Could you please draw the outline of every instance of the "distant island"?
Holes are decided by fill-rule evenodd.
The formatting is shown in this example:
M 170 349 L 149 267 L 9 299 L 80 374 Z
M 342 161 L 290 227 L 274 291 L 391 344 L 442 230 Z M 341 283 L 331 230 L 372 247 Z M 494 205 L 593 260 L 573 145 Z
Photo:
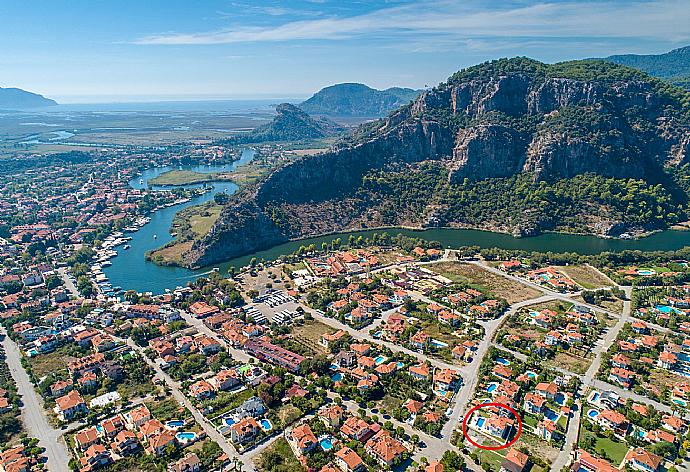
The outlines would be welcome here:
M 685 46 L 666 53 L 655 55 L 638 55 L 634 54 L 616 55 L 608 56 L 605 60 L 641 70 L 651 75 L 665 80 L 690 90 L 690 46 Z
M 419 90 L 396 87 L 380 90 L 375 89 L 360 83 L 341 83 L 324 88 L 299 105 L 302 110 L 312 115 L 371 117 L 381 117 L 402 106 L 408 104 L 420 94 Z
M 43 97 L 42 95 L 30 92 L 17 88 L 4 88 L 0 87 L 0 109 L 18 109 L 37 108 L 57 105 L 57 101 Z

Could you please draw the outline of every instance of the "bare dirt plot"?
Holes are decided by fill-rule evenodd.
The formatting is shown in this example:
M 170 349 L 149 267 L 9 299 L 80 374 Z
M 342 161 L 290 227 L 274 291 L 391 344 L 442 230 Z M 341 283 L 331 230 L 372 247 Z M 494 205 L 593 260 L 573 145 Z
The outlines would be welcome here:
M 312 320 L 307 322 L 303 325 L 294 327 L 292 333 L 296 340 L 303 343 L 312 349 L 324 354 L 325 354 L 329 351 L 319 343 L 323 334 L 336 332 L 335 330 L 319 321 Z
M 559 266 L 557 269 L 564 273 L 585 289 L 593 289 L 605 287 L 609 287 L 615 285 L 610 279 L 592 267 L 585 265 L 576 265 L 572 266 Z
M 651 370 L 649 377 L 649 383 L 656 386 L 660 388 L 672 388 L 673 386 L 683 382 L 686 380 L 684 377 L 671 373 L 663 369 L 655 368 Z
M 550 365 L 578 374 L 584 374 L 592 363 L 592 359 L 582 357 L 574 353 L 567 352 L 558 352 L 552 360 L 547 361 L 546 365 Z
M 68 363 L 76 359 L 75 357 L 66 355 L 58 350 L 48 354 L 44 354 L 31 358 L 29 361 L 34 374 L 38 379 L 50 373 L 61 371 L 66 367 Z
M 437 273 L 457 282 L 466 283 L 491 292 L 495 296 L 504 298 L 511 304 L 539 297 L 542 293 L 518 282 L 488 271 L 475 265 L 457 262 L 443 262 L 435 264 L 430 264 L 425 267 Z
M 612 312 L 618 313 L 622 313 L 623 309 L 623 300 L 617 298 L 612 300 L 603 300 L 595 306 L 599 306 L 602 308 Z M 579 302 L 584 302 L 583 297 L 579 295 L 573 298 L 573 300 Z

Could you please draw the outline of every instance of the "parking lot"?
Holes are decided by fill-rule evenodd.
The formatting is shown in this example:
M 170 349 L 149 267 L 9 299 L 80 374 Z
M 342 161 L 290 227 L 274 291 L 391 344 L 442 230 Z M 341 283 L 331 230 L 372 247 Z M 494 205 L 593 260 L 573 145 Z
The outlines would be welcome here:
M 276 323 L 281 324 L 287 323 L 301 314 L 297 312 L 298 303 L 294 299 L 285 292 L 280 290 L 274 290 L 253 299 L 253 303 L 245 308 L 246 313 L 254 318 L 255 322 L 262 324 Z

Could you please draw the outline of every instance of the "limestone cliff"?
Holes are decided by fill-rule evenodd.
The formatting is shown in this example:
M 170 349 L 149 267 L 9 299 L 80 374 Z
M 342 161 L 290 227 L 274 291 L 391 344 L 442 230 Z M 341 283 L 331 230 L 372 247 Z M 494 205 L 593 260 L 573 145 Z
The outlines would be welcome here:
M 663 227 L 684 216 L 687 199 L 688 178 L 681 178 L 689 158 L 689 98 L 685 92 L 635 70 L 599 61 L 578 61 L 549 65 L 523 58 L 487 62 L 461 71 L 383 119 L 363 125 L 324 154 L 304 157 L 272 172 L 252 189 L 238 195 L 224 210 L 215 228 L 188 254 L 191 265 L 201 265 L 254 251 L 288 239 L 334 231 L 385 225 L 477 227 L 530 235 L 548 229 L 597 233 L 612 233 L 633 229 L 645 230 Z

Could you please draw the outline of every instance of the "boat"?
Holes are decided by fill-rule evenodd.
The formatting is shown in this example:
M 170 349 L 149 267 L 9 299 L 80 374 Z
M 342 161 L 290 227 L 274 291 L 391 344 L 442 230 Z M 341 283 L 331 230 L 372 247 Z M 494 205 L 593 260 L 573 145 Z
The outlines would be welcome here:
M 144 180 L 142 179 L 140 179 L 139 182 L 140 184 L 144 184 Z
M 123 250 L 127 250 L 130 249 L 131 246 L 128 244 L 127 244 L 123 246 Z
M 153 236 L 153 239 L 157 239 L 157 235 L 155 233 Z

